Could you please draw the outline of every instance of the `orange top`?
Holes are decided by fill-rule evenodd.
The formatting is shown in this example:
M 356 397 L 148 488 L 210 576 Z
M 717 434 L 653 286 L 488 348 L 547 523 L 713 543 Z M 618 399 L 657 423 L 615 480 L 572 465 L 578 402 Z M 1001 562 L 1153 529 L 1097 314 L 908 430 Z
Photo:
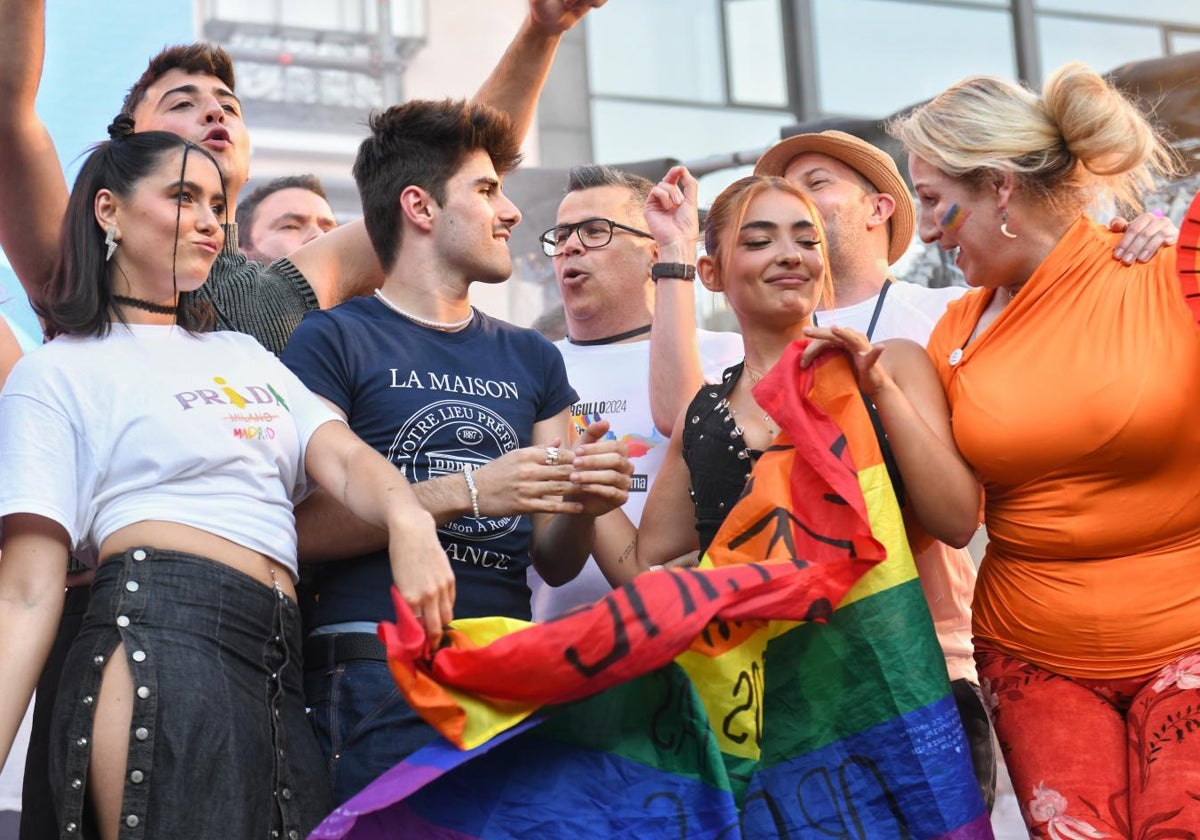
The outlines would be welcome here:
M 947 393 L 956 443 L 985 486 L 989 547 L 980 570 L 973 608 L 975 635 L 1017 658 L 1070 677 L 1121 678 L 1147 674 L 1200 645 L 1200 347 L 1200 337 L 1180 294 L 1173 249 L 1162 251 L 1150 264 L 1125 267 L 1112 257 L 1117 237 L 1083 217 L 1072 226 L 1013 301 L 969 346 L 967 340 L 995 291 L 981 288 L 952 303 L 927 345 Z

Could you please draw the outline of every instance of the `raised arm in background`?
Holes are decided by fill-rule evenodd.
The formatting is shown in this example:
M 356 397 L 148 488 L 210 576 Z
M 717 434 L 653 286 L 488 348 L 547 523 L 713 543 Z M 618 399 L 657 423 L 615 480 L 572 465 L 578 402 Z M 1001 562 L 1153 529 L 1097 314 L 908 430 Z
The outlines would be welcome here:
M 16 338 L 4 317 L 0 317 L 0 389 L 2 389 L 5 382 L 13 367 L 22 355 L 22 350 Z
M 0 30 L 0 244 L 29 298 L 35 301 L 49 277 L 68 196 L 68 190 L 58 156 L 48 131 L 36 113 L 35 101 L 42 74 L 45 40 L 45 0 L 0 0 L 0 18 L 4 23 Z
M 522 138 L 527 137 L 539 98 L 561 38 L 592 9 L 602 6 L 608 0 L 529 0 L 529 12 L 501 59 L 472 100 L 508 113 Z M 353 297 L 369 293 L 382 283 L 383 275 L 362 222 L 358 219 L 309 242 L 289 257 L 312 285 L 322 308 L 327 308 Z
M 655 282 L 655 304 L 649 363 L 649 387 L 652 417 L 657 429 L 666 436 L 671 436 L 673 424 L 705 381 L 699 350 L 695 312 L 694 281 L 674 278 L 663 278 Z M 680 263 L 695 266 L 698 237 L 698 182 L 682 165 L 670 169 L 650 193 L 644 207 L 648 231 L 653 233 L 660 263 Z

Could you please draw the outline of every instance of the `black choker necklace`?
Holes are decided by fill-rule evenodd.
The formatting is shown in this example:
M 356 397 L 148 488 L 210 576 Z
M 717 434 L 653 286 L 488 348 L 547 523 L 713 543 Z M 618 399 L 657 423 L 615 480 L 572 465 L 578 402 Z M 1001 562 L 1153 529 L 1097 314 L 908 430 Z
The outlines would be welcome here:
M 136 298 L 119 295 L 112 295 L 112 300 L 122 305 L 141 309 L 155 314 L 168 315 L 177 315 L 177 306 L 167 306 Z
M 573 338 L 568 335 L 567 340 L 572 344 L 578 346 L 591 346 L 611 344 L 631 338 L 649 333 L 653 325 L 648 324 L 622 333 L 614 335 L 595 339 L 583 340 L 578 340 Z

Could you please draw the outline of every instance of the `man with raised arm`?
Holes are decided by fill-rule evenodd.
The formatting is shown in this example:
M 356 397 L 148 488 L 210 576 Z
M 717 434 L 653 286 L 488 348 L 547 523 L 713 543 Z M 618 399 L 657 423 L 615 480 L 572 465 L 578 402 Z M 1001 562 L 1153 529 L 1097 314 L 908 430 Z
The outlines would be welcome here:
M 635 470 L 624 512 L 636 526 L 647 494 L 665 454 L 671 423 L 704 381 L 718 382 L 722 371 L 742 358 L 742 338 L 736 333 L 696 330 L 685 343 L 702 363 L 695 373 L 674 381 L 653 381 L 649 342 L 653 326 L 676 316 L 672 307 L 694 307 L 692 284 L 684 282 L 661 300 L 655 287 L 667 281 L 655 280 L 656 248 L 647 231 L 643 205 L 653 185 L 643 177 L 602 166 L 584 165 L 569 171 L 567 192 L 558 208 L 555 226 L 541 235 L 543 250 L 552 261 L 566 316 L 567 338 L 556 343 L 563 356 L 569 379 L 581 396 L 570 409 L 577 432 L 599 419 L 610 424 L 609 437 L 624 442 Z M 577 577 L 564 585 L 553 588 L 531 573 L 534 619 L 551 619 L 577 605 L 594 602 L 612 589 L 593 559 L 589 559 Z M 650 393 L 653 388 L 677 402 L 663 431 L 652 415 Z M 598 540 L 605 537 L 605 518 L 597 522 Z
M 46 127 L 36 113 L 35 104 L 43 64 L 45 17 L 44 0 L 0 0 L 0 110 L 0 244 L 32 302 L 36 302 L 49 272 L 68 193 L 61 166 Z M 219 328 L 248 332 L 278 354 L 304 312 L 329 306 L 377 287 L 384 277 L 361 222 L 353 222 L 311 242 L 284 261 L 267 268 L 248 260 L 237 248 L 236 230 L 228 230 L 225 251 L 218 259 L 205 286 L 195 293 L 213 304 Z M 232 59 L 221 49 L 204 43 L 167 48 L 155 58 L 127 95 L 122 111 L 132 116 L 136 130 L 170 130 L 207 148 L 221 164 L 231 211 L 248 178 L 249 136 L 235 92 Z M 561 37 L 592 8 L 602 6 L 607 0 L 529 0 L 529 13 L 495 69 L 474 98 L 508 113 L 522 138 L 532 121 L 536 102 Z

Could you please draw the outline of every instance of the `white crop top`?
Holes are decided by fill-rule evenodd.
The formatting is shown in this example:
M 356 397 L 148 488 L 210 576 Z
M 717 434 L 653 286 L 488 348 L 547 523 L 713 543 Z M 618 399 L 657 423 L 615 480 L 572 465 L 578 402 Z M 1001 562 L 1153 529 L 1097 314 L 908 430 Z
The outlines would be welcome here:
M 62 336 L 27 355 L 15 366 L 0 397 L 0 514 L 33 513 L 60 523 L 69 534 L 73 550 L 88 557 L 116 530 L 139 521 L 162 520 L 199 528 L 271 557 L 297 573 L 294 506 L 308 491 L 302 460 L 309 438 L 321 424 L 340 419 L 255 339 L 232 331 L 193 336 L 175 326 L 115 325 L 104 339 Z

